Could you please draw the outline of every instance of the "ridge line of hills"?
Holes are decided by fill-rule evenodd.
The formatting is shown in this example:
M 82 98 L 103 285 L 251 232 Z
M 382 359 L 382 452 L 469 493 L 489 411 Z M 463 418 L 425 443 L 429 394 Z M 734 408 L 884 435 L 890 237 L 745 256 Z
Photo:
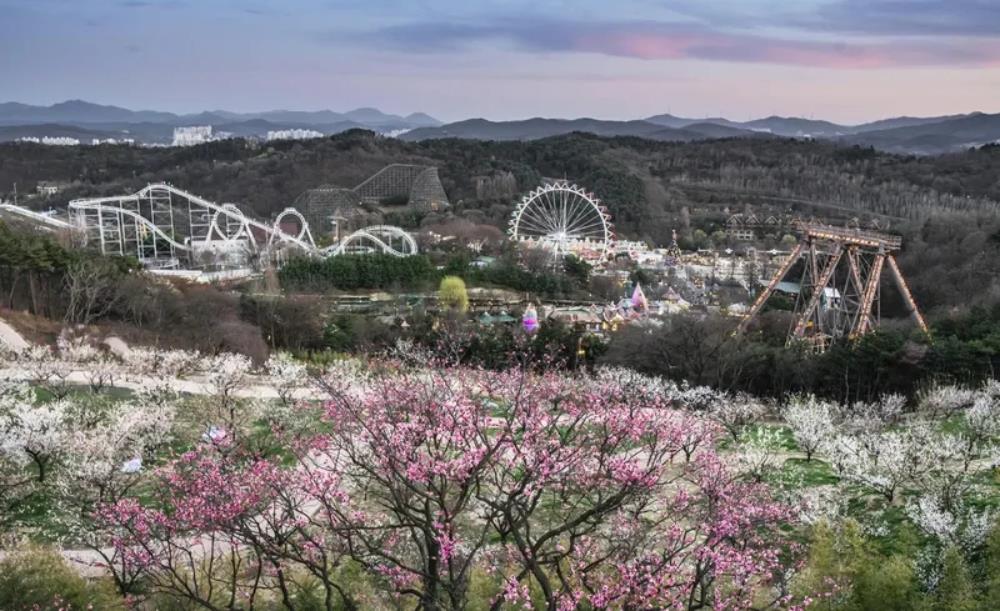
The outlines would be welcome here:
M 534 118 L 501 122 L 475 118 L 445 124 L 426 114 L 417 112 L 404 116 L 384 113 L 376 108 L 361 108 L 346 112 L 277 110 L 249 113 L 216 110 L 184 115 L 158 111 L 129 109 L 75 100 L 44 106 L 36 106 L 14 102 L 0 103 L 0 142 L 28 136 L 66 136 L 82 139 L 131 138 L 144 143 L 169 143 L 174 126 L 207 125 L 235 136 L 262 136 L 271 130 L 308 129 L 329 135 L 355 128 L 369 129 L 411 141 L 447 138 L 490 140 L 531 140 L 581 131 L 602 136 L 629 136 L 661 141 L 683 142 L 724 138 L 768 138 L 781 137 L 826 139 L 850 145 L 869 146 L 889 152 L 911 154 L 942 154 L 1000 141 L 1000 115 L 978 112 L 932 117 L 895 117 L 854 125 L 844 125 L 822 120 L 774 116 L 742 122 L 719 117 L 695 119 L 660 113 L 643 119 L 623 120 Z

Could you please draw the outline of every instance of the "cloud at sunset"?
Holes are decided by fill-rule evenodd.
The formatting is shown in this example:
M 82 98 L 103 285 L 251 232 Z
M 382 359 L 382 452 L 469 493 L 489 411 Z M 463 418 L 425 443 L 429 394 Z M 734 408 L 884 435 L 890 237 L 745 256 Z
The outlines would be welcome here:
M 195 112 L 209 108 L 256 110 L 281 107 L 346 109 L 366 105 L 404 113 L 422 109 L 444 118 L 552 116 L 640 117 L 669 110 L 694 116 L 816 113 L 847 122 L 897 114 L 945 114 L 973 110 L 1000 111 L 1000 3 L 993 0 L 711 0 L 420 0 L 280 0 L 86 0 L 0 0 L 0 98 L 33 103 L 49 103 L 75 98 L 142 107 Z
M 527 23 L 514 19 L 495 20 L 490 24 L 420 23 L 389 27 L 361 36 L 363 40 L 416 52 L 438 52 L 460 49 L 463 45 L 509 42 L 522 49 L 534 51 L 592 53 L 651 60 L 690 59 L 811 66 L 830 68 L 857 69 L 926 66 L 990 65 L 1000 61 L 1000 41 L 989 39 L 958 41 L 935 39 L 909 40 L 892 43 L 864 41 L 838 42 L 799 40 L 713 30 L 697 24 L 626 22 L 593 23 L 573 21 L 551 21 Z

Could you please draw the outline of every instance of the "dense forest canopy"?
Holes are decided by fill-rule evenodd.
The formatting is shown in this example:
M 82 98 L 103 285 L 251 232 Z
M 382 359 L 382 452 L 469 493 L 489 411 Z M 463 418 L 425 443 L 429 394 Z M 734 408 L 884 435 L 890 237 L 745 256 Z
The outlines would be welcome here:
M 988 146 L 958 154 L 929 157 L 901 156 L 818 141 L 782 139 L 730 139 L 688 143 L 676 143 L 575 134 L 527 142 L 437 140 L 409 143 L 358 129 L 328 138 L 263 144 L 237 139 L 184 148 L 143 148 L 116 146 L 51 147 L 26 143 L 0 144 L 0 194 L 10 198 L 16 182 L 20 193 L 30 193 L 39 181 L 59 181 L 70 185 L 57 196 L 24 202 L 35 207 L 61 206 L 72 197 L 127 193 L 155 181 L 169 182 L 215 201 L 236 202 L 256 215 L 269 218 L 290 204 L 299 193 L 324 183 L 352 187 L 388 163 L 435 164 L 453 207 L 449 212 L 387 215 L 386 221 L 410 226 L 446 221 L 450 215 L 504 228 L 513 202 L 545 178 L 567 178 L 594 192 L 607 204 L 620 236 L 665 245 L 672 231 L 720 230 L 728 213 L 747 210 L 844 222 L 852 218 L 874 220 L 905 237 L 901 263 L 926 309 L 996 301 L 1000 254 L 1000 146 Z

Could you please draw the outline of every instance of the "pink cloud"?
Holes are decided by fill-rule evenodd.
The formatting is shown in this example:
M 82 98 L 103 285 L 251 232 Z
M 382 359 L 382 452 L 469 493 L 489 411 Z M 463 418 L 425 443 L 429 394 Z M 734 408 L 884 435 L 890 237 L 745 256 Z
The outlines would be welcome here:
M 650 60 L 671 59 L 696 59 L 806 66 L 839 69 L 870 69 L 913 66 L 964 65 L 983 66 L 1000 65 L 1000 41 L 979 39 L 952 42 L 911 40 L 880 43 L 852 42 L 824 42 L 778 39 L 705 30 L 662 29 L 639 24 L 610 28 L 601 35 L 587 32 L 573 38 L 566 51 L 588 52 Z
M 839 69 L 869 69 L 918 66 L 985 66 L 1000 65 L 1000 41 L 995 38 L 888 38 L 883 42 L 854 39 L 843 42 L 789 39 L 711 29 L 697 24 L 656 22 L 622 22 L 600 23 L 573 21 L 525 21 L 510 19 L 481 24 L 427 23 L 398 26 L 381 30 L 375 35 L 380 41 L 417 51 L 453 50 L 459 45 L 487 40 L 506 39 L 523 48 L 540 51 L 590 53 L 650 60 L 693 59 L 819 67 Z

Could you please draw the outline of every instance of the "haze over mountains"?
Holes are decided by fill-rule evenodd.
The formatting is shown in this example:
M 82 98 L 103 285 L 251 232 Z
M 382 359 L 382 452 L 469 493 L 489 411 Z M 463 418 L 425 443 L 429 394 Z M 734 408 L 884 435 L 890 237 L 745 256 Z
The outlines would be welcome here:
M 268 131 L 301 128 L 332 134 L 354 128 L 364 128 L 389 133 L 421 127 L 439 126 L 441 122 L 423 113 L 413 113 L 407 116 L 387 114 L 373 108 L 361 108 L 341 113 L 328 110 L 312 111 L 277 110 L 254 113 L 241 113 L 219 110 L 183 115 L 168 112 L 145 110 L 136 111 L 115 106 L 95 104 L 80 100 L 71 100 L 47 106 L 35 106 L 14 102 L 0 103 L 0 141 L 27 136 L 67 136 L 81 139 L 102 138 L 129 138 L 148 143 L 170 143 L 174 126 L 210 125 L 217 130 L 240 136 L 264 136 Z
M 691 141 L 731 137 L 752 138 L 782 137 L 827 139 L 900 153 L 917 154 L 939 154 L 1000 141 L 1000 114 L 973 113 L 934 117 L 894 117 L 857 125 L 842 125 L 823 120 L 776 116 L 741 122 L 718 117 L 697 119 L 661 114 L 625 122 L 587 118 L 571 119 L 536 118 L 512 121 L 495 121 L 479 118 L 445 124 L 426 114 L 417 112 L 404 116 L 384 113 L 376 108 L 361 108 L 347 112 L 278 110 L 250 113 L 217 110 L 185 115 L 151 110 L 135 110 L 72 100 L 48 106 L 35 106 L 14 102 L 0 103 L 0 142 L 28 136 L 68 136 L 86 142 L 94 138 L 132 138 L 141 143 L 169 143 L 175 126 L 210 125 L 218 131 L 246 137 L 263 137 L 268 131 L 301 128 L 331 134 L 354 128 L 365 128 L 411 140 L 454 138 L 493 140 L 529 140 L 580 131 L 605 136 L 631 136 L 663 141 Z
M 535 118 L 521 121 L 492 122 L 482 119 L 474 119 L 433 127 L 416 128 L 401 135 L 406 140 L 453 137 L 475 139 L 503 140 L 540 138 L 578 131 L 607 136 L 634 136 L 663 141 L 690 141 L 734 137 L 756 138 L 781 137 L 830 139 L 849 144 L 868 146 L 891 152 L 911 154 L 940 154 L 1000 141 L 1000 114 L 975 113 L 936 117 L 896 117 L 858 125 L 841 125 L 821 120 L 775 116 L 744 122 L 737 122 L 722 118 L 692 119 L 663 114 L 632 121 L 603 121 L 591 119 L 568 120 Z

